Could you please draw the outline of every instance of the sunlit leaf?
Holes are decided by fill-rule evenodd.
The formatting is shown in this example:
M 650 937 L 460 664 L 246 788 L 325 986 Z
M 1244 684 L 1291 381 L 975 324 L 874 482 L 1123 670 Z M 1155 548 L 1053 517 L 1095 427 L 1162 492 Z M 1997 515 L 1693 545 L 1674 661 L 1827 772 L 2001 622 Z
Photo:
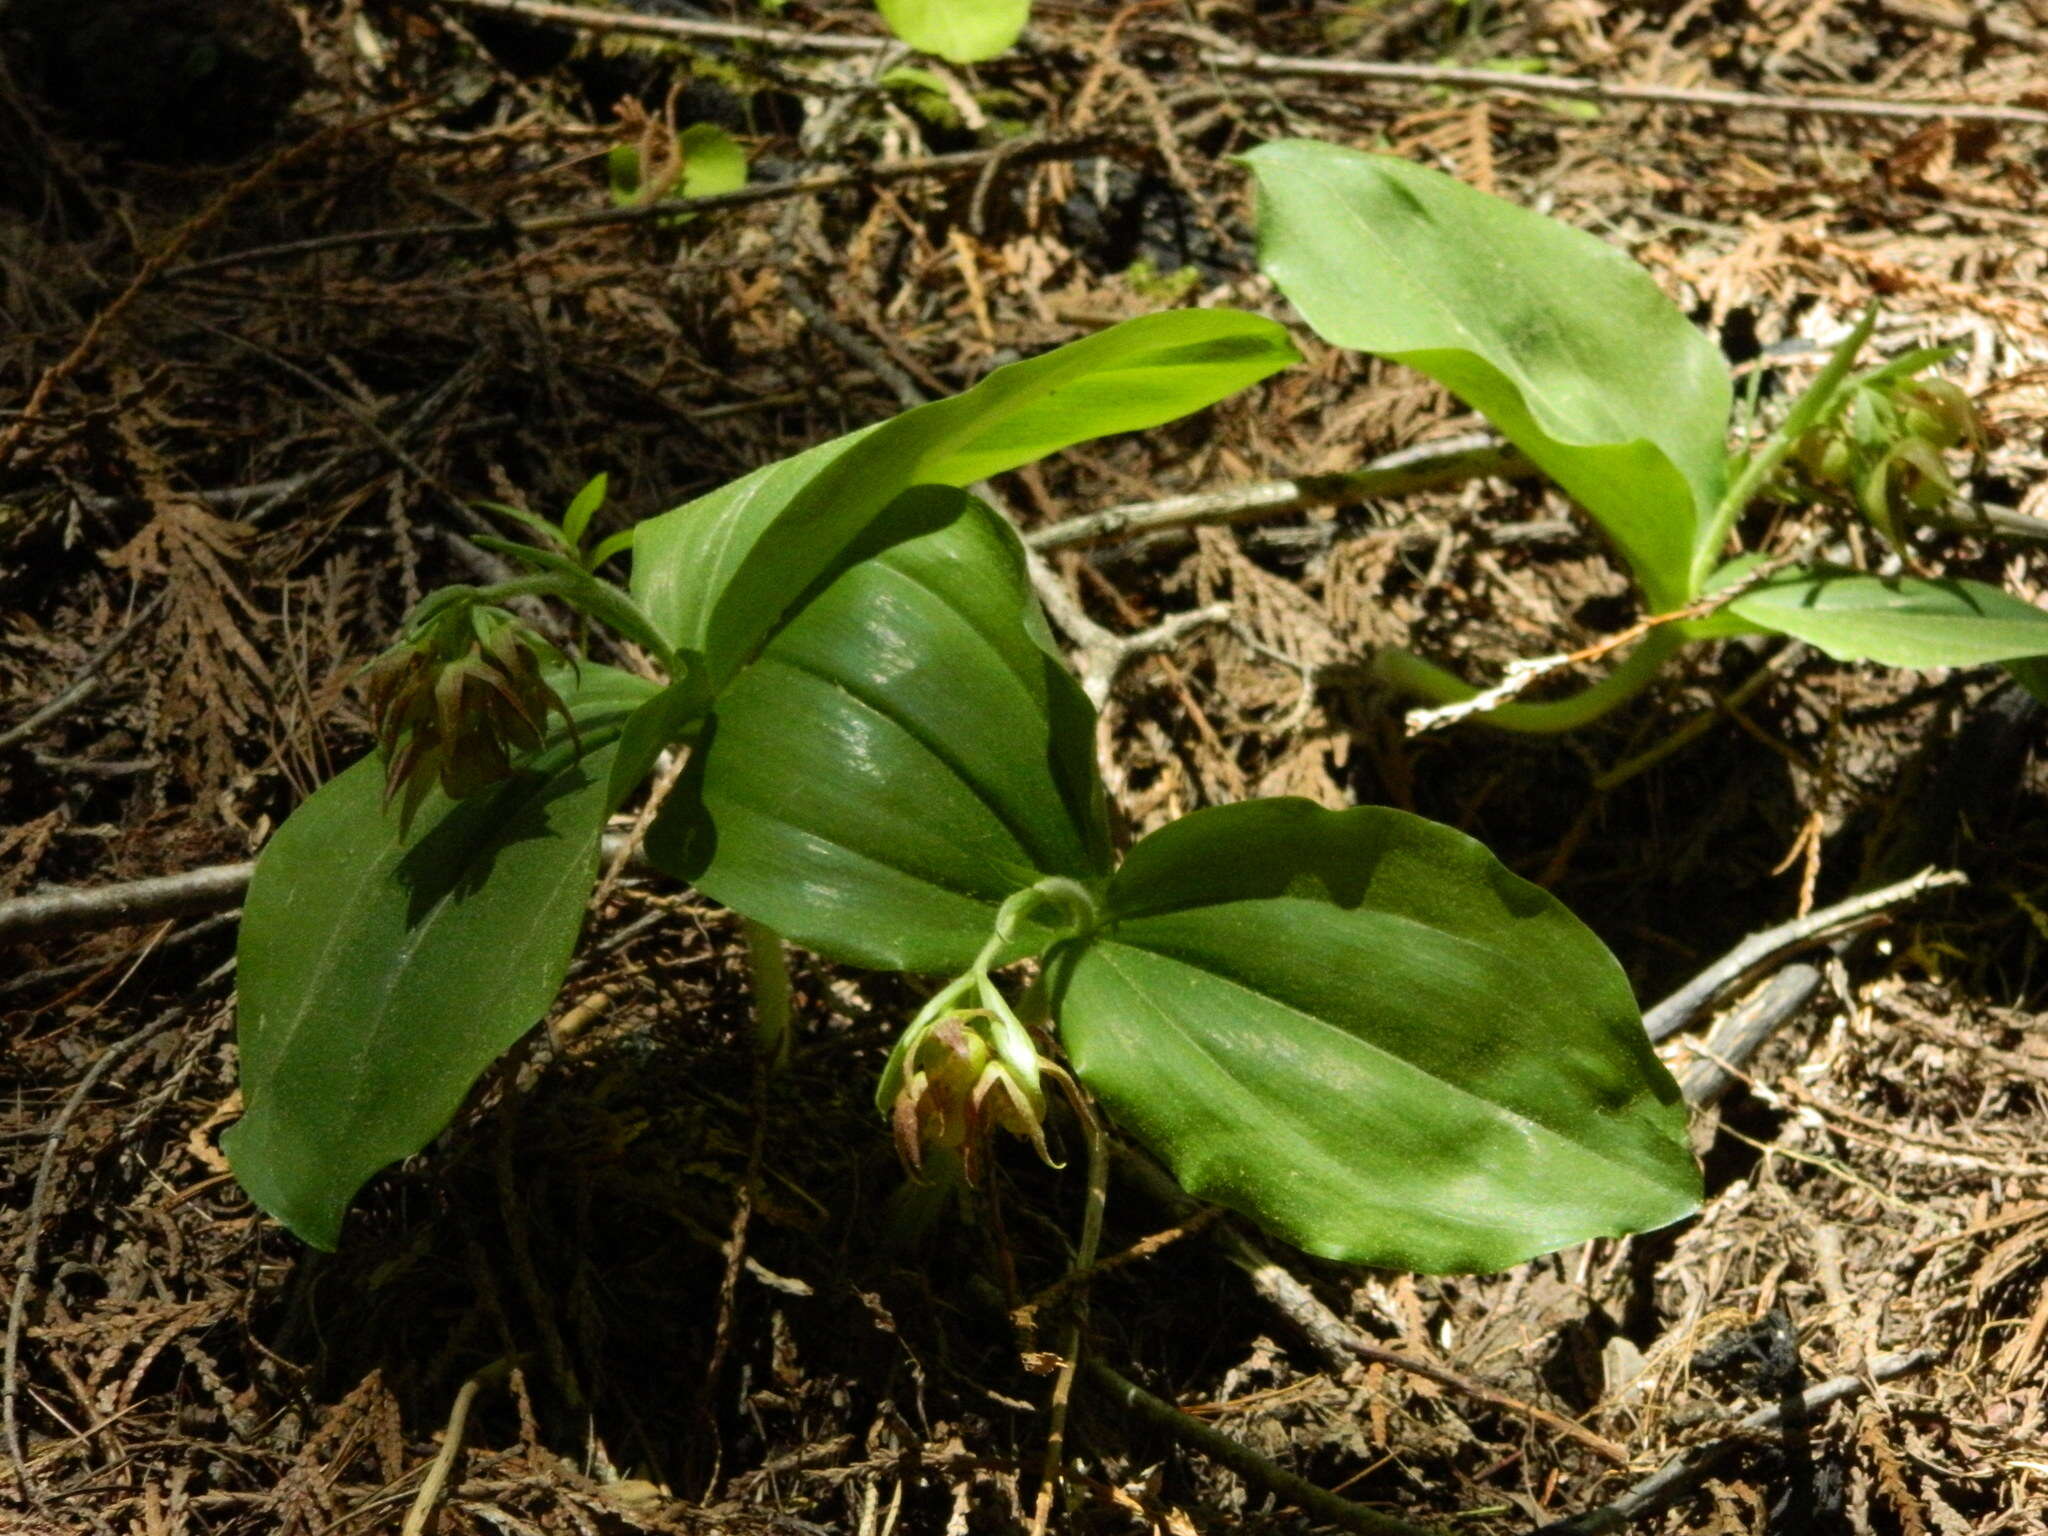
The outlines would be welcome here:
M 878 0 L 878 6 L 893 33 L 911 47 L 961 65 L 996 58 L 1015 44 L 1029 19 L 1030 0 Z
M 1435 378 L 1481 413 L 1595 517 L 1633 568 L 1653 607 L 1671 609 L 1688 599 L 1694 552 L 1723 490 L 1732 387 L 1723 357 L 1628 256 L 1586 233 L 1405 160 L 1304 141 L 1282 141 L 1259 147 L 1244 158 L 1258 179 L 1260 264 L 1319 334 L 1335 344 L 1395 359 Z
M 720 697 L 703 739 L 648 837 L 649 858 L 728 906 L 821 953 L 864 966 L 954 972 L 972 962 L 1003 899 L 1046 874 L 1088 878 L 1107 874 L 1109 852 L 1102 793 L 1093 764 L 1093 711 L 1042 628 L 1018 539 L 1005 522 L 957 489 L 930 486 L 905 493 Z
M 1300 1248 L 1332 1258 L 1431 1272 L 1490 1271 L 1585 1238 L 1662 1226 L 1694 1210 L 1701 1193 L 1677 1088 L 1651 1051 L 1627 982 L 1609 952 L 1549 894 L 1509 873 L 1476 841 L 1394 809 L 1323 810 L 1304 800 L 1270 800 L 1196 811 L 1139 842 L 1110 886 L 1111 922 L 1095 937 L 1056 951 L 1051 988 L 1059 1031 L 1076 1070 L 1119 1123 L 1161 1156 L 1191 1193 L 1241 1211 Z

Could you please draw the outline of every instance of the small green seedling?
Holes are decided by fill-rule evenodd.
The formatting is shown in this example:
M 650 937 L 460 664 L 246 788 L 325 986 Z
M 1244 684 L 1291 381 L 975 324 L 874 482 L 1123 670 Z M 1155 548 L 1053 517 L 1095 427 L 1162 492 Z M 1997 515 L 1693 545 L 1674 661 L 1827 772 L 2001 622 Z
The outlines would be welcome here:
M 618 207 L 642 207 L 673 199 L 701 198 L 739 190 L 747 184 L 748 166 L 743 147 L 722 129 L 711 123 L 691 124 L 674 137 L 671 149 L 650 133 L 643 134 L 640 143 L 615 146 L 606 157 L 607 175 L 612 202 Z M 692 215 L 682 213 L 656 221 L 667 229 L 684 226 Z M 658 155 L 653 152 L 659 144 L 668 152 Z
M 1835 657 L 1910 668 L 2010 664 L 2025 678 L 2048 649 L 2048 612 L 1988 584 L 1905 572 L 1891 577 L 1831 564 L 1773 566 L 1729 550 L 1739 517 L 1759 496 L 1792 490 L 1857 509 L 1896 551 L 1906 552 L 1902 525 L 1942 507 L 1955 492 L 1945 453 L 1976 446 L 1974 414 L 1955 386 L 1919 374 L 1944 354 L 1920 351 L 1860 375 L 1851 371 L 1875 318 L 1867 313 L 1777 429 L 1751 450 L 1729 455 L 1733 389 L 1726 361 L 1632 260 L 1591 236 L 1410 162 L 1302 140 L 1265 145 L 1245 157 L 1260 186 L 1260 263 L 1318 334 L 1335 344 L 1401 361 L 1429 375 L 1482 414 L 1596 521 L 1633 575 L 1653 622 L 1611 674 L 1579 695 L 1552 702 L 1504 702 L 1477 717 L 1509 730 L 1564 731 L 1585 723 L 1640 691 L 1686 643 L 1745 633 L 1789 634 Z M 1376 664 L 1390 684 L 1442 706 L 1471 703 L 1478 690 L 1411 653 L 1389 651 Z
M 998 1129 L 1045 1147 L 1048 1084 L 1097 1103 L 1199 1195 L 1243 1212 L 1303 1249 L 1335 1258 L 1431 1271 L 1488 1271 L 1587 1237 L 1658 1227 L 1693 1210 L 1700 1190 L 1677 1088 L 1651 1051 L 1625 978 L 1607 949 L 1557 902 L 1459 832 L 1399 811 L 1270 799 L 1193 811 L 1116 856 L 1096 757 L 1094 710 L 1045 629 L 1018 534 L 964 487 L 1085 439 L 1162 424 L 1240 390 L 1295 360 L 1281 328 L 1255 316 L 1212 309 L 1154 314 L 994 373 L 973 389 L 786 459 L 636 528 L 629 589 L 600 580 L 580 552 L 595 497 L 588 489 L 561 525 L 529 524 L 550 548 L 497 543 L 532 575 L 430 598 L 371 683 L 382 749 L 312 795 L 263 850 L 244 910 L 238 1034 L 246 1115 L 226 1138 L 233 1169 L 258 1203 L 315 1246 L 332 1247 L 362 1182 L 446 1127 L 479 1073 L 546 1014 L 566 973 L 594 884 L 603 829 L 672 746 L 689 755 L 645 837 L 647 859 L 745 918 L 752 950 L 779 956 L 777 935 L 850 966 L 946 976 L 883 1066 L 878 1102 L 911 1171 L 979 1175 Z M 557 599 L 644 647 L 663 677 L 558 663 L 496 608 L 513 594 Z

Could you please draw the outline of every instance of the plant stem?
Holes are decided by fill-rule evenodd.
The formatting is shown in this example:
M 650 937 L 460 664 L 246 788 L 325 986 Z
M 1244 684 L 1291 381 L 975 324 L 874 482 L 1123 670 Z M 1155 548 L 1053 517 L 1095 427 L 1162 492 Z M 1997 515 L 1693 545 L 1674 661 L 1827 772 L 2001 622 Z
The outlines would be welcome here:
M 1085 1283 L 1076 1287 L 1060 1349 L 1061 1363 L 1049 1405 L 1047 1439 L 1030 1536 L 1044 1536 L 1063 1469 L 1065 1428 L 1075 1374 L 1080 1360 L 1087 1303 Z M 1081 1237 L 1070 1275 L 1083 1276 L 1093 1269 L 1097 1260 L 1108 1188 L 1109 1156 L 1107 1136 L 1078 1083 L 1067 1077 L 1064 1084 L 1087 1138 L 1088 1182 Z
M 787 1065 L 791 1045 L 792 984 L 781 934 L 750 919 L 743 919 L 742 926 L 755 1004 L 757 1050 L 770 1070 L 779 1070 Z
M 1724 494 L 1703 531 L 1694 552 L 1688 596 L 1698 596 L 1717 565 L 1736 520 L 1810 428 L 1826 416 L 1836 403 L 1835 396 L 1876 324 L 1878 309 L 1874 301 L 1831 355 L 1827 363 Z
M 1520 733 L 1551 734 L 1573 730 L 1594 720 L 1636 695 L 1653 680 L 1667 659 L 1679 649 L 1685 639 L 1681 625 L 1664 624 L 1652 629 L 1607 677 L 1571 697 L 1549 702 L 1507 702 L 1474 717 L 1474 722 Z M 1403 649 L 1381 651 L 1375 662 L 1376 676 L 1394 688 L 1437 705 L 1459 704 L 1477 696 L 1481 691 L 1454 674 Z

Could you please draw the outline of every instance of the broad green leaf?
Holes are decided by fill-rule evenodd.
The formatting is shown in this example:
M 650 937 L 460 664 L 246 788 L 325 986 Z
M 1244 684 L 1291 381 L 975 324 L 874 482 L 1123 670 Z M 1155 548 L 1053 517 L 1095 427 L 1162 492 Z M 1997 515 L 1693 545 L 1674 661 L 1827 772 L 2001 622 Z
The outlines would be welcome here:
M 1688 599 L 1693 552 L 1725 487 L 1725 451 L 1733 388 L 1722 356 L 1631 259 L 1594 237 L 1404 160 L 1301 140 L 1265 144 L 1244 158 L 1258 179 L 1260 264 L 1319 334 L 1332 343 L 1392 358 L 1435 378 L 1481 413 L 1595 517 L 1632 567 L 1652 606 L 1667 611 Z
M 878 0 L 878 6 L 891 30 L 908 46 L 962 65 L 996 58 L 1015 44 L 1029 19 L 1030 0 Z
M 2035 699 L 2043 703 L 2048 703 L 2048 655 L 2016 659 L 2005 663 L 2005 669 L 2018 684 Z
M 704 653 L 715 685 L 722 685 L 754 653 L 800 597 L 899 493 L 916 484 L 965 486 L 1092 438 L 1153 426 L 1210 405 L 1296 360 L 1282 328 L 1260 317 L 1229 310 L 1189 310 L 1140 317 L 1033 359 L 996 370 L 974 388 L 770 465 L 686 506 L 640 524 L 634 552 L 633 593 L 653 621 L 678 645 Z
M 1163 1157 L 1189 1192 L 1242 1212 L 1304 1250 L 1335 1259 L 1431 1272 L 1489 1271 L 1588 1237 L 1660 1227 L 1694 1210 L 1701 1194 L 1677 1087 L 1652 1053 L 1626 980 L 1608 951 L 1549 894 L 1509 873 L 1478 843 L 1446 827 L 1386 808 L 1331 812 L 1291 798 L 1199 810 L 1140 841 L 1109 887 L 1110 923 L 1094 937 L 1054 952 L 1053 1015 L 1076 1071 L 1121 1124 Z
M 315 1247 L 334 1248 L 348 1204 L 372 1173 L 421 1149 L 450 1120 L 477 1076 L 546 1013 L 566 972 L 595 874 L 599 840 L 612 803 L 610 772 L 625 722 L 661 690 L 626 674 L 585 663 L 569 700 L 582 745 L 581 756 L 563 731 L 516 778 L 458 802 L 431 792 L 403 839 L 382 805 L 382 763 L 373 757 L 357 763 L 314 794 L 277 830 L 258 862 L 242 918 L 238 955 L 238 1039 L 245 1113 L 223 1140 L 234 1171 L 255 1202 Z
M 1745 623 L 1807 641 L 1835 659 L 1916 668 L 1976 666 L 2048 655 L 2048 612 L 1990 585 L 1972 581 L 1904 576 L 1883 578 L 1848 569 L 1823 568 L 1782 574 L 1729 605 L 1729 611 Z
M 1093 764 L 1093 711 L 1058 656 L 1035 606 L 1021 545 L 1005 521 L 956 489 L 924 486 L 898 497 L 842 565 L 722 693 L 684 776 L 668 797 L 645 845 L 650 859 L 729 907 L 822 954 L 867 967 L 933 972 L 964 970 L 990 933 L 998 905 L 1045 874 L 1097 879 L 1109 871 L 1109 847 L 1102 793 Z

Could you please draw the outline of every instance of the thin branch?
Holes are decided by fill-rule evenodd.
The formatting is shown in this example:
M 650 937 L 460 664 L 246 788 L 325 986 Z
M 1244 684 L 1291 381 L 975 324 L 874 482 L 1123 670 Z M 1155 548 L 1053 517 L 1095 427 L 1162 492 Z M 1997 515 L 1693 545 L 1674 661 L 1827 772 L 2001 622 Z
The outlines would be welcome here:
M 57 934 L 87 932 L 172 918 L 215 913 L 240 904 L 255 866 L 252 860 L 106 886 L 56 889 L 32 893 L 0 902 L 0 944 Z
M 35 892 L 0 902 L 0 944 L 156 922 L 162 919 L 219 913 L 241 905 L 256 863 L 244 861 L 105 886 L 61 888 Z M 607 833 L 602 844 L 607 857 L 614 855 L 623 844 L 623 834 Z
M 1110 634 L 1107 640 L 1080 646 L 1076 656 L 1076 668 L 1083 690 L 1098 710 L 1102 708 L 1123 673 L 1140 660 L 1172 650 L 1197 629 L 1227 624 L 1233 615 L 1229 603 L 1219 602 L 1172 615 L 1142 632 L 1125 636 Z
M 1133 1383 L 1092 1355 L 1083 1365 L 1096 1386 L 1120 1404 L 1184 1444 L 1210 1457 L 1246 1480 L 1326 1522 L 1362 1536 L 1432 1536 L 1428 1530 L 1341 1497 L 1276 1464 L 1218 1430 Z
M 1028 547 L 1041 552 L 1170 529 L 1232 523 L 1305 509 L 1416 493 L 1488 477 L 1518 478 L 1536 474 L 1535 467 L 1515 449 L 1484 433 L 1420 445 L 1382 456 L 1356 471 L 1291 478 L 1111 508 L 1060 522 L 1025 535 Z
M 1861 926 L 1897 907 L 1913 902 L 1931 892 L 1969 884 L 1966 874 L 1926 869 L 1906 880 L 1859 895 L 1748 937 L 1643 1016 L 1651 1040 L 1660 1042 L 1682 1031 L 1716 998 L 1745 983 L 1754 981 L 1763 971 L 1786 956 L 1838 936 L 1843 930 Z
M 167 587 L 147 603 L 81 667 L 67 686 L 18 723 L 0 732 L 0 750 L 5 750 L 33 737 L 58 722 L 73 709 L 95 696 L 104 683 L 99 670 L 168 602 L 169 592 Z
M 1798 1014 L 1822 987 L 1823 973 L 1818 965 L 1795 961 L 1774 973 L 1766 983 L 1719 1017 L 1699 1047 L 1683 1047 L 1689 1054 L 1672 1068 L 1685 1102 L 1695 1113 L 1711 1109 L 1741 1080 L 1741 1069 L 1782 1026 Z
M 595 33 L 638 36 L 680 41 L 691 40 L 750 44 L 772 49 L 857 54 L 884 52 L 902 46 L 893 37 L 804 32 L 674 16 L 643 15 L 552 3 L 547 0 L 442 0 L 460 9 L 514 18 L 523 21 L 561 25 Z
M 455 1396 L 441 1445 L 403 1522 L 400 1536 L 426 1536 L 460 1452 L 469 1410 L 486 1373 L 497 1373 L 500 1368 L 494 1365 L 465 1380 Z
M 994 161 L 1024 165 L 1097 153 L 1119 142 L 1115 134 L 1102 133 L 1003 145 L 992 148 L 832 171 L 695 198 L 671 198 L 633 207 L 593 207 L 520 219 L 477 219 L 351 231 L 246 249 L 168 269 L 161 276 L 171 282 L 237 267 L 286 260 L 316 252 L 433 239 L 500 239 L 512 234 L 538 234 L 659 222 L 687 214 L 747 207 L 790 198 L 921 177 L 942 178 L 977 173 Z
M 1577 1423 L 1435 1363 L 1414 1358 L 1382 1346 L 1333 1312 L 1301 1281 L 1234 1225 L 1224 1221 L 1211 1230 L 1227 1257 L 1247 1274 L 1255 1291 L 1281 1315 L 1334 1372 L 1343 1373 L 1358 1363 L 1382 1365 L 1424 1379 L 1494 1408 L 1534 1421 L 1617 1465 L 1626 1465 L 1629 1457 L 1622 1447 Z M 1140 1152 L 1119 1147 L 1119 1165 L 1146 1196 L 1181 1217 L 1200 1208 L 1162 1168 Z
M 1774 1437 L 1787 1427 L 1787 1420 L 1808 1421 L 1834 1404 L 1856 1399 L 1880 1384 L 1922 1372 L 1936 1362 L 1935 1352 L 1926 1349 L 1868 1359 L 1861 1371 L 1832 1378 L 1808 1389 L 1795 1401 L 1763 1408 L 1737 1421 L 1730 1435 L 1683 1450 L 1615 1500 L 1592 1511 L 1544 1527 L 1536 1536 L 1603 1536 L 1620 1531 L 1632 1521 L 1663 1510 L 1702 1483 L 1714 1470 L 1761 1437 Z
M 1218 70 L 1255 77 L 1366 81 L 1567 98 L 1606 104 L 1640 104 L 1852 118 L 1993 123 L 2014 126 L 2048 127 L 2048 110 L 1992 104 L 1796 95 L 1636 83 L 1617 83 L 1544 74 L 1509 74 L 1485 69 L 1285 56 L 1210 48 L 1202 53 L 1201 63 Z

